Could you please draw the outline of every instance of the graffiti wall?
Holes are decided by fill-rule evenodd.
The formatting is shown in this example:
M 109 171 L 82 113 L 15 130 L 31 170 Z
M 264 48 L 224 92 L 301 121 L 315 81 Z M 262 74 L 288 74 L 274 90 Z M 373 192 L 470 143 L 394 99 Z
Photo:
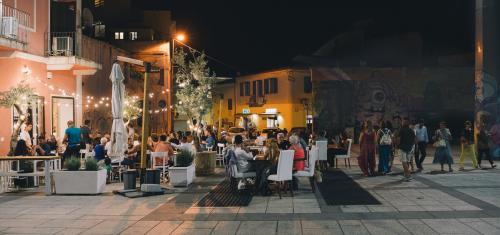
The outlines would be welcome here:
M 396 117 L 406 118 L 412 120 L 425 119 L 431 129 L 443 120 L 448 122 L 451 129 L 458 133 L 465 119 L 472 120 L 474 111 L 474 68 L 422 68 L 418 69 L 400 68 L 365 68 L 335 69 L 328 70 L 322 67 L 321 69 L 313 69 L 312 79 L 314 84 L 315 104 L 316 129 L 340 129 L 346 127 L 355 127 L 364 121 L 370 120 L 374 123 L 380 123 L 380 121 L 392 121 Z

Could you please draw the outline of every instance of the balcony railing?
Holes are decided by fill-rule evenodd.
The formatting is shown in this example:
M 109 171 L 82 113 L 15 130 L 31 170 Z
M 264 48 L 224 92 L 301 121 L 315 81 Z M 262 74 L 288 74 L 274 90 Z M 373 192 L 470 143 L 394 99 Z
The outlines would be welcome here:
M 75 56 L 86 59 L 91 60 L 97 63 L 102 63 L 102 53 L 104 49 L 103 45 L 106 43 L 93 39 L 89 37 L 82 35 L 81 46 L 81 51 L 76 50 L 77 47 L 75 37 L 75 32 L 52 32 L 46 33 L 45 40 L 45 50 L 46 56 Z
M 33 24 L 31 15 L 25 12 L 15 8 L 2 4 L 0 8 L 0 37 L 1 37 L 27 44 L 28 40 L 28 29 L 33 28 Z

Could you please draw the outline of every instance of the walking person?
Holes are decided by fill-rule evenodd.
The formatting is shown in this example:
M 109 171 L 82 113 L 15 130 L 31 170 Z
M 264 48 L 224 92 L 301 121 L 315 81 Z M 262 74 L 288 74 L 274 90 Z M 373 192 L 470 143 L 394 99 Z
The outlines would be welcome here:
M 487 160 L 488 160 L 491 165 L 491 168 L 496 168 L 496 166 L 493 161 L 492 158 L 490 151 L 489 144 L 489 133 L 486 131 L 484 122 L 478 125 L 477 142 L 477 154 L 478 167 L 482 169 L 481 163 L 483 155 L 485 155 Z
M 373 128 L 371 121 L 367 121 L 363 130 L 360 136 L 360 155 L 358 158 L 358 164 L 362 171 L 365 176 L 375 176 L 375 160 L 376 142 L 377 142 L 376 138 L 376 134 Z
M 83 125 L 80 128 L 82 140 L 82 144 L 85 144 L 85 148 L 88 152 L 89 151 L 92 149 L 92 142 L 90 124 L 90 120 L 85 120 Z
M 441 122 L 440 127 L 436 132 L 434 139 L 434 145 L 436 148 L 434 156 L 433 163 L 439 163 L 441 166 L 441 171 L 444 172 L 444 165 L 447 164 L 448 166 L 449 172 L 452 172 L 453 170 L 451 166 L 453 164 L 453 160 L 452 155 L 450 142 L 452 139 L 451 133 L 447 126 L 446 122 Z
M 400 152 L 401 161 L 403 166 L 404 172 L 404 176 L 406 181 L 412 181 L 410 166 L 412 159 L 412 151 L 414 147 L 415 143 L 415 134 L 414 130 L 410 128 L 409 122 L 408 120 L 404 120 L 401 128 L 398 135 L 397 142 L 398 148 Z
M 429 140 L 427 129 L 424 123 L 425 123 L 423 119 L 420 119 L 420 120 L 417 127 L 416 128 L 416 133 L 417 147 L 415 151 L 415 162 L 419 172 L 423 171 L 423 165 L 422 165 L 424 161 L 426 156 L 426 152 L 427 144 Z
M 384 121 L 382 121 L 380 130 L 377 133 L 377 138 L 379 146 L 378 145 L 379 151 L 379 164 L 378 169 L 379 173 L 384 174 L 386 174 L 390 172 L 390 168 L 389 164 L 390 158 L 392 151 L 392 133 L 390 129 L 389 129 Z
M 466 156 L 470 158 L 473 166 L 476 170 L 478 167 L 476 153 L 475 154 L 476 149 L 474 143 L 474 131 L 472 127 L 472 123 L 470 121 L 466 121 L 464 130 L 462 131 L 461 142 L 461 152 L 459 162 L 460 167 L 459 170 L 464 170 L 464 164 L 465 158 Z

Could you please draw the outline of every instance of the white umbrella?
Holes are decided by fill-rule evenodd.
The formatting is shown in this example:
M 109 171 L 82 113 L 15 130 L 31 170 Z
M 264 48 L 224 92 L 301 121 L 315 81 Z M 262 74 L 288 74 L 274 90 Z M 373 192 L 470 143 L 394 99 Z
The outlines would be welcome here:
M 124 77 L 120 65 L 114 62 L 110 76 L 110 80 L 112 81 L 112 109 L 113 121 L 111 133 L 111 152 L 110 156 L 115 156 L 122 157 L 127 147 L 127 141 L 128 139 L 127 134 L 123 120 L 123 114 L 124 92 L 125 88 L 123 83 Z

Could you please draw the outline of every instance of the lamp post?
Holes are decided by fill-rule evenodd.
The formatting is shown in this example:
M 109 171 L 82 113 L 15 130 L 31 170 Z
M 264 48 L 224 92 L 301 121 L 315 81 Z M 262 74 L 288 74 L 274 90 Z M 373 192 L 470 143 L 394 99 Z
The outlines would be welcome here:
M 167 83 L 168 87 L 167 94 L 168 99 L 167 104 L 168 102 L 167 117 L 168 115 L 167 122 L 167 128 L 169 132 L 173 132 L 174 131 L 173 127 L 174 117 L 173 107 L 174 83 L 174 72 L 173 61 L 172 61 L 175 51 L 175 41 L 181 42 L 181 43 L 186 40 L 186 35 L 182 33 L 178 33 L 175 37 L 172 37 L 171 42 L 170 65 L 170 78 Z

